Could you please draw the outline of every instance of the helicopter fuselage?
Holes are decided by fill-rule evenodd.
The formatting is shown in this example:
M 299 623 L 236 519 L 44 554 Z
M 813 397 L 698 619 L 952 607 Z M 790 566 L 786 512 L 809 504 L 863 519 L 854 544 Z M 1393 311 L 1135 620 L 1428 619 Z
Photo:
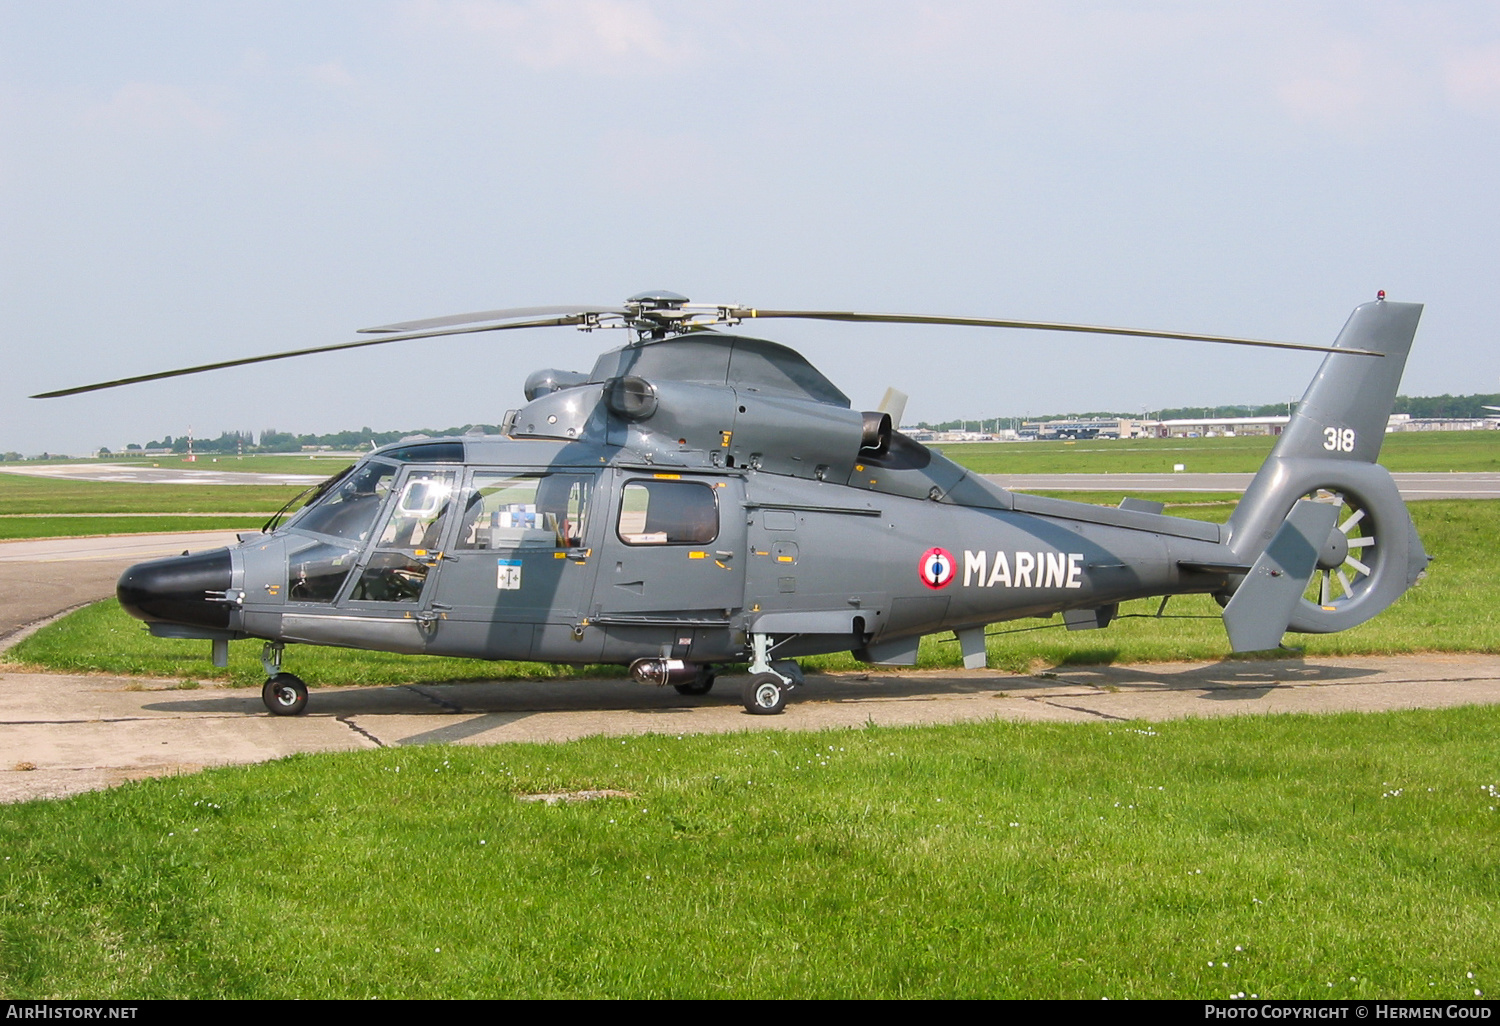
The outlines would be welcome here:
M 982 507 L 881 491 L 882 475 L 902 461 L 874 456 L 851 466 L 858 483 L 803 480 L 754 469 L 714 467 L 701 452 L 658 453 L 647 463 L 622 448 L 574 442 L 468 437 L 392 447 L 362 461 L 346 479 L 278 530 L 217 554 L 208 578 L 189 581 L 174 610 L 160 585 L 139 582 L 126 602 L 143 618 L 181 623 L 192 594 L 199 597 L 196 626 L 242 637 L 413 653 L 571 663 L 628 662 L 655 656 L 704 663 L 744 660 L 752 632 L 775 636 L 782 657 L 852 649 L 877 661 L 910 662 L 921 634 L 1078 609 L 1070 624 L 1105 626 L 1118 602 L 1138 597 L 1216 589 L 1223 576 L 1185 571 L 1178 564 L 1231 561 L 1216 524 L 1009 493 L 980 478 L 966 477 Z M 963 472 L 940 455 L 924 450 L 928 480 Z M 900 439 L 898 449 L 908 464 L 917 444 Z M 181 575 L 182 557 L 161 563 Z

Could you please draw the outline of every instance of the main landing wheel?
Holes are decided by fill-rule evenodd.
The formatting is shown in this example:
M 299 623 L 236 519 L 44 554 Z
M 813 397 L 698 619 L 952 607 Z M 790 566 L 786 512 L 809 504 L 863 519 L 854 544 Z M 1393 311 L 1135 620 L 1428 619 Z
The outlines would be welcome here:
M 699 696 L 707 694 L 712 688 L 715 681 L 716 675 L 711 666 L 705 665 L 699 665 L 695 680 L 672 685 L 678 693 L 687 696 Z
M 301 714 L 305 711 L 308 700 L 308 692 L 305 683 L 295 675 L 288 673 L 279 673 L 265 681 L 262 692 L 262 699 L 268 710 L 275 715 L 288 716 Z
M 781 713 L 785 707 L 787 692 L 786 682 L 775 673 L 761 673 L 751 677 L 744 686 L 743 699 L 746 710 L 751 714 L 762 715 L 773 715 Z

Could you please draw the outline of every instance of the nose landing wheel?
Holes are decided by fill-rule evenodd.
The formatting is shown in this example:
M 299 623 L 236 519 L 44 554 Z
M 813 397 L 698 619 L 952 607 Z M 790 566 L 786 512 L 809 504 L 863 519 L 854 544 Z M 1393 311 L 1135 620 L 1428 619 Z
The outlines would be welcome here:
M 308 691 L 304 682 L 295 675 L 288 673 L 278 673 L 266 680 L 262 690 L 262 699 L 268 710 L 274 715 L 288 716 L 299 715 L 305 712 L 308 700 Z
M 768 658 L 772 640 L 766 635 L 757 633 L 750 636 L 754 658 L 749 668 L 752 675 L 744 686 L 742 693 L 743 704 L 747 712 L 753 715 L 777 715 L 783 711 L 789 691 L 804 684 L 804 676 L 800 667 L 795 661 L 787 659 L 773 661 Z
M 784 709 L 787 697 L 788 683 L 776 673 L 754 674 L 745 684 L 742 694 L 743 703 L 748 713 L 758 715 L 777 715 Z

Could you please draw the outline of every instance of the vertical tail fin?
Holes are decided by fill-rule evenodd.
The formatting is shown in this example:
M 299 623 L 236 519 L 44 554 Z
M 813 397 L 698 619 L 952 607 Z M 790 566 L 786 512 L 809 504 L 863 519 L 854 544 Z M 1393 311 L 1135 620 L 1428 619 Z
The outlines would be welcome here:
M 1227 525 L 1228 544 L 1243 563 L 1252 564 L 1263 554 L 1300 497 L 1312 496 L 1341 507 L 1328 539 L 1321 547 L 1309 593 L 1295 609 L 1288 625 L 1291 630 L 1316 633 L 1344 630 L 1365 621 L 1389 605 L 1417 580 L 1429 562 L 1392 478 L 1376 462 L 1423 306 L 1382 300 L 1358 306 L 1335 342 L 1335 347 L 1376 351 L 1383 356 L 1331 353 L 1325 359 L 1285 429 Z

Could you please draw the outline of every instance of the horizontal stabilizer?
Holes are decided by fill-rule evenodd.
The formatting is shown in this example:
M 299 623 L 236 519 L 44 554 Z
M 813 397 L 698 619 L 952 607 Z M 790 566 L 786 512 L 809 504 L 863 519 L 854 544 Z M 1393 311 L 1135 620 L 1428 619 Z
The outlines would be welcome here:
M 1319 554 L 1335 525 L 1339 509 L 1334 506 L 1309 500 L 1299 500 L 1224 609 L 1223 617 L 1233 650 L 1239 652 L 1267 650 L 1278 646 L 1313 573 Z

